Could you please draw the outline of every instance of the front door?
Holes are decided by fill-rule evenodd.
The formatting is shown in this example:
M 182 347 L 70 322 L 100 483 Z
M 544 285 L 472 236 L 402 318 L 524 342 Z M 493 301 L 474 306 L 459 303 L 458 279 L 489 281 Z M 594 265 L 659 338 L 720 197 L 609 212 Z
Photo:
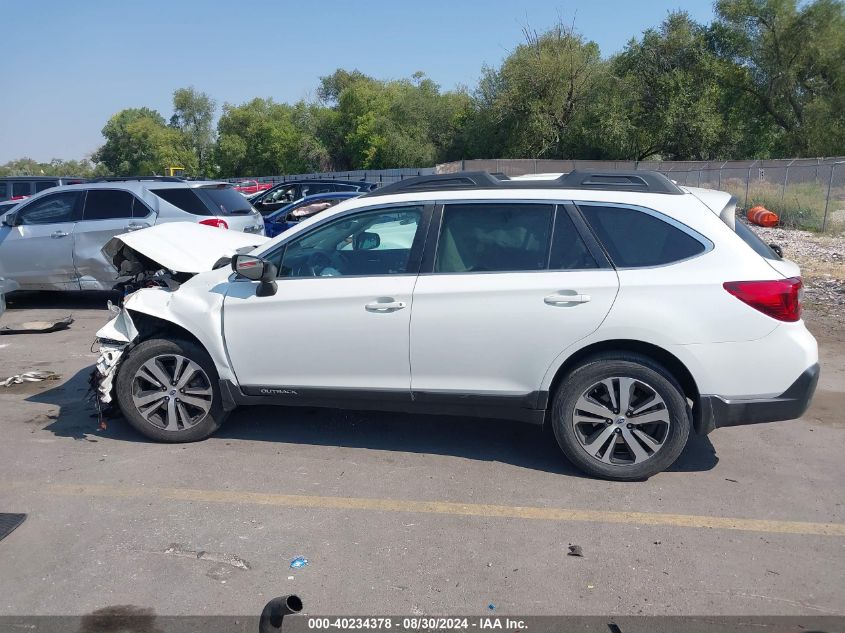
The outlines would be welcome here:
M 79 290 L 73 259 L 74 229 L 80 214 L 80 191 L 69 191 L 48 194 L 22 204 L 15 212 L 16 226 L 0 226 L 0 275 L 17 281 L 22 289 L 39 290 Z
M 565 349 L 598 328 L 614 301 L 619 286 L 616 271 L 587 247 L 563 205 L 544 203 L 510 203 L 496 202 L 445 205 L 432 269 L 421 274 L 415 288 L 411 330 L 412 390 L 416 401 L 467 402 L 468 395 L 474 402 L 530 408 L 535 404 L 545 372 Z
M 315 396 L 329 399 L 372 397 L 410 400 L 409 335 L 412 295 L 429 214 L 424 205 L 403 205 L 351 211 L 309 229 L 264 255 L 279 268 L 278 290 L 273 296 L 256 296 L 257 283 L 238 279 L 229 284 L 224 304 L 224 333 L 231 362 L 241 388 L 248 394 L 277 396 L 293 403 Z

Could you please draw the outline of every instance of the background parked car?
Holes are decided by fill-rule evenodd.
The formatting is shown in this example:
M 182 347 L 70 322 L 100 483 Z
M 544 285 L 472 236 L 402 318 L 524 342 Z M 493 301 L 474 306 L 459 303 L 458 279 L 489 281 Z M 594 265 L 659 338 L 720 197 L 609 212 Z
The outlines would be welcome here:
M 0 201 L 6 201 L 14 198 L 19 200 L 23 197 L 30 196 L 50 188 L 62 185 L 77 184 L 84 182 L 84 179 L 75 177 L 55 177 L 33 176 L 17 176 L 13 177 L 0 177 Z
M 262 215 L 266 215 L 306 196 L 322 193 L 346 191 L 363 193 L 374 190 L 378 185 L 364 181 L 350 181 L 319 179 L 314 180 L 303 180 L 292 182 L 282 183 L 270 189 L 251 198 L 252 203 Z
M 234 188 L 241 193 L 248 196 L 256 194 L 269 189 L 272 187 L 272 183 L 259 182 L 255 180 L 244 180 L 246 181 L 241 181 L 235 184 Z
M 47 190 L 15 206 L 4 214 L 0 226 L 0 276 L 17 281 L 24 290 L 108 290 L 114 287 L 117 271 L 100 250 L 113 236 L 166 222 L 188 222 L 264 235 L 263 219 L 243 196 L 227 183 L 147 177 L 131 179 L 109 179 Z
M 356 197 L 361 194 L 357 192 L 350 192 L 346 191 L 309 195 L 297 201 L 282 207 L 264 218 L 266 236 L 273 237 L 294 226 L 299 222 L 336 205 L 345 200 Z

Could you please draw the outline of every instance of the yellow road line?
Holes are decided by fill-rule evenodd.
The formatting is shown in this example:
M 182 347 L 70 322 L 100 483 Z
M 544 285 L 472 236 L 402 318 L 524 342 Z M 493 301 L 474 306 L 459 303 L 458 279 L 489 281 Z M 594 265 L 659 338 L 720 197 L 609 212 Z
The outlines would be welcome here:
M 32 482 L 0 483 L 1 488 L 28 488 L 34 492 L 65 496 L 157 499 L 209 503 L 261 505 L 322 509 L 414 513 L 571 522 L 586 522 L 734 530 L 787 534 L 833 536 L 845 536 L 845 524 L 771 520 L 660 513 L 567 509 L 559 508 L 447 502 L 282 494 L 242 491 L 100 485 L 45 484 L 33 486 Z

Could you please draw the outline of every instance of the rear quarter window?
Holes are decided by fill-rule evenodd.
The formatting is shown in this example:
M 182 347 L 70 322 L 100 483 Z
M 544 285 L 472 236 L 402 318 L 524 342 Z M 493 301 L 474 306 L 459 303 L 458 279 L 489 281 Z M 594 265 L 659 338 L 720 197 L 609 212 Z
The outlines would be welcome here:
M 207 216 L 212 214 L 205 204 L 194 192 L 194 190 L 187 188 L 165 188 L 163 189 L 152 189 L 151 192 L 167 202 L 181 210 L 194 215 Z
M 596 236 L 607 252 L 613 264 L 618 268 L 633 268 L 665 265 L 699 255 L 706 250 L 705 245 L 684 231 L 668 222 L 646 212 L 630 208 L 607 205 L 579 204 L 579 208 Z

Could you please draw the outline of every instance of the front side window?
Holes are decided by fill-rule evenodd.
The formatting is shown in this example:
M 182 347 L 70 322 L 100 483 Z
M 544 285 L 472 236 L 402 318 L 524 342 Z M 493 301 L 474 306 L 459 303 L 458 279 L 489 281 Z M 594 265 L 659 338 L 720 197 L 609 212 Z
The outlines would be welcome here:
M 87 192 L 83 214 L 83 221 L 126 218 L 132 218 L 134 196 L 127 191 L 99 189 L 92 189 Z
M 71 222 L 76 221 L 76 206 L 79 195 L 78 191 L 51 194 L 40 198 L 18 210 L 17 215 L 19 223 L 23 225 L 34 225 Z
M 422 206 L 398 207 L 364 212 L 335 220 L 289 242 L 284 249 L 278 269 L 280 277 L 323 277 L 402 274 L 409 272 L 408 268 L 412 249 L 422 217 Z
M 554 206 L 542 204 L 448 204 L 444 210 L 434 270 L 439 273 L 492 272 L 541 270 L 546 268 Z
M 281 187 L 267 194 L 262 200 L 262 202 L 267 203 L 293 202 L 297 197 L 297 187 L 294 185 L 285 187 Z
M 627 268 L 657 266 L 672 263 L 700 254 L 705 250 L 705 246 L 686 232 L 655 216 L 632 208 L 605 205 L 581 204 L 579 207 L 587 221 L 607 252 L 613 264 L 618 268 Z

